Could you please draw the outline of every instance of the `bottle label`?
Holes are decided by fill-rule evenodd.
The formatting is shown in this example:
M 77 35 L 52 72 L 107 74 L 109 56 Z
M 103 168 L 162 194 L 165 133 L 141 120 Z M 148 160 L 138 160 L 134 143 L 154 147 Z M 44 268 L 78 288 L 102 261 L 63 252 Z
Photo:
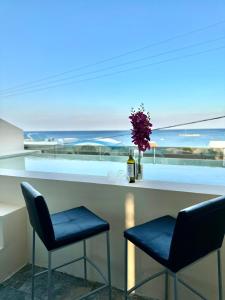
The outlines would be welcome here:
M 131 177 L 135 177 L 135 172 L 134 171 L 135 165 L 133 164 L 129 164 L 128 162 L 127 167 L 127 174 L 129 178 Z

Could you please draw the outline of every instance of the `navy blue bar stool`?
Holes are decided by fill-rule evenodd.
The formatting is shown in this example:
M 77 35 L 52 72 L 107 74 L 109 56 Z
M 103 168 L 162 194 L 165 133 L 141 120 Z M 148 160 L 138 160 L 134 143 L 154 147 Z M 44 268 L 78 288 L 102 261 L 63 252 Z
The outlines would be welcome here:
M 109 299 L 111 299 L 111 282 L 110 253 L 109 224 L 99 217 L 83 206 L 75 208 L 54 214 L 50 214 L 46 203 L 42 195 L 29 184 L 24 181 L 21 185 L 22 191 L 26 204 L 31 225 L 33 229 L 32 270 L 32 299 L 34 299 L 34 278 L 48 271 L 48 300 L 52 299 L 53 292 L 52 287 L 52 271 L 69 264 L 75 262 L 82 260 L 84 261 L 84 275 L 86 281 L 87 279 L 87 262 L 97 270 L 105 281 L 104 285 L 80 297 L 79 299 L 85 298 L 107 287 L 109 290 Z M 94 262 L 89 259 L 86 254 L 86 239 L 97 235 L 106 232 L 108 272 L 108 278 L 106 279 L 104 275 Z M 61 248 L 81 241 L 83 241 L 83 249 L 84 253 L 83 256 L 75 259 L 62 265 L 52 268 L 52 253 Z M 37 234 L 45 246 L 48 252 L 48 270 L 41 272 L 35 274 L 35 234 Z
M 202 299 L 206 299 L 204 296 L 178 277 L 178 272 L 188 266 L 214 251 L 217 251 L 218 275 L 218 288 L 219 300 L 222 300 L 222 283 L 221 264 L 220 249 L 223 243 L 225 224 L 225 195 L 214 199 L 203 202 L 180 211 L 176 219 L 168 215 L 129 229 L 124 232 L 125 242 L 125 300 L 130 293 L 149 281 L 161 275 L 165 274 L 165 299 L 168 299 L 168 275 L 172 275 L 174 280 L 174 300 L 178 299 L 177 283 L 180 283 Z M 164 270 L 147 278 L 127 291 L 127 242 L 128 240 L 166 268 Z

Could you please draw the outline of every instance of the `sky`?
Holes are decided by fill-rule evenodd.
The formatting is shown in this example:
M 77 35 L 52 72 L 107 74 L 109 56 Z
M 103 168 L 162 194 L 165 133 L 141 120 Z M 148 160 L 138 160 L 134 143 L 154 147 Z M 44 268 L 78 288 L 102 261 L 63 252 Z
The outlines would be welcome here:
M 2 0 L 0 4 L 0 117 L 9 121 L 26 130 L 117 130 L 130 128 L 128 117 L 132 107 L 137 108 L 142 101 L 150 114 L 154 128 L 225 115 L 225 0 L 151 0 L 75 0 L 58 1 L 48 0 Z M 225 119 L 193 125 L 190 128 L 225 128 Z

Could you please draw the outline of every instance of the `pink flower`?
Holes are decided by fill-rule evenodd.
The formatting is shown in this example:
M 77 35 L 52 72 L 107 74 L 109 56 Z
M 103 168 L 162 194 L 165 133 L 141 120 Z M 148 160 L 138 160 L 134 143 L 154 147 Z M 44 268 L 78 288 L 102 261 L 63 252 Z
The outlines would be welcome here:
M 133 127 L 131 131 L 132 135 L 132 142 L 136 145 L 138 146 L 139 151 L 143 151 L 144 152 L 148 149 L 150 149 L 150 135 L 153 131 L 151 129 L 152 125 L 150 121 L 150 116 L 148 112 L 147 115 L 144 111 L 144 106 L 142 103 L 141 105 L 137 112 L 133 110 L 132 111 L 131 115 L 129 117 L 131 123 Z

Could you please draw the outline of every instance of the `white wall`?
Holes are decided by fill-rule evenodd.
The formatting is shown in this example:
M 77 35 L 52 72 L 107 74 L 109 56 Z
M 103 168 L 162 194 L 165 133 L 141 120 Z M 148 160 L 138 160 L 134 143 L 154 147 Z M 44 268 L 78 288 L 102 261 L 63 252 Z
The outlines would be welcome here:
M 0 154 L 5 154 L 24 150 L 24 141 L 23 130 L 22 130 L 15 126 L 9 123 L 2 119 L 0 119 Z
M 134 212 L 133 223 L 139 224 L 166 214 L 170 214 L 176 216 L 178 211 L 183 208 L 213 197 L 212 195 L 183 192 L 168 191 L 157 189 L 135 188 L 129 187 L 76 182 L 67 182 L 60 180 L 30 179 L 4 176 L 0 176 L 0 189 L 1 191 L 0 200 L 15 203 L 24 203 L 20 188 L 20 182 L 24 180 L 28 181 L 46 197 L 51 212 L 57 212 L 81 205 L 85 205 L 111 224 L 111 244 L 112 266 L 112 281 L 113 285 L 119 288 L 123 288 L 124 272 L 124 243 L 123 232 L 125 228 L 126 218 L 126 203 L 130 198 L 133 202 L 134 208 Z M 181 273 L 181 277 L 187 280 L 189 284 L 198 289 L 209 299 L 216 299 L 217 282 L 216 271 L 216 264 L 215 253 Z M 136 282 L 140 280 L 146 276 L 163 268 L 142 252 L 136 249 L 135 252 L 136 257 L 135 262 L 135 278 Z M 88 254 L 102 269 L 106 271 L 106 259 L 105 236 L 99 236 L 88 241 Z M 77 255 L 81 254 L 82 244 L 77 244 L 54 253 L 53 258 L 54 265 L 62 263 Z M 155 280 L 151 283 L 138 290 L 138 293 L 157 298 L 163 299 L 163 278 Z M 39 240 L 37 246 L 37 265 L 47 266 L 47 252 Z M 80 262 L 62 269 L 67 272 L 79 276 L 83 276 L 83 268 Z M 198 299 L 184 288 L 179 286 L 180 299 L 185 300 Z M 98 279 L 90 269 L 88 273 L 90 279 Z M 29 249 L 31 245 L 31 232 L 29 229 L 28 238 Z M 225 249 L 223 246 L 222 251 L 222 261 L 224 265 Z M 19 234 L 26 234 L 22 232 Z

